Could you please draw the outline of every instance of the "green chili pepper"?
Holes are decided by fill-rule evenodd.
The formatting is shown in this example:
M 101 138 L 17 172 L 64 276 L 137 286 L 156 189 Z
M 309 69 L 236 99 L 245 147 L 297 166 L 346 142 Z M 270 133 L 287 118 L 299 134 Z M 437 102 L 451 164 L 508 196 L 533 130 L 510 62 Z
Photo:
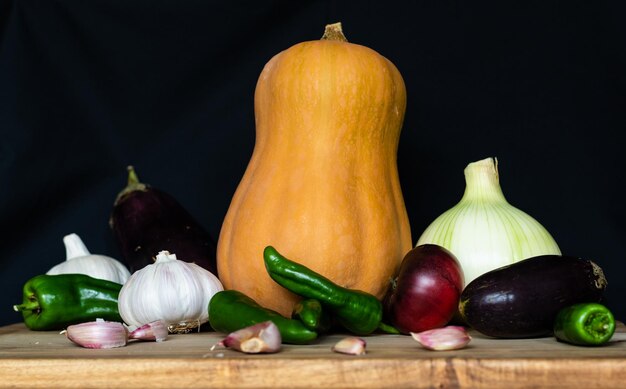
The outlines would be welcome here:
M 95 278 L 82 274 L 61 274 L 57 275 L 39 275 L 32 278 L 23 285 L 23 304 L 14 305 L 14 311 L 21 311 L 26 325 L 30 330 L 56 330 L 63 329 L 68 325 L 91 321 L 101 318 L 108 321 L 122 321 L 118 311 L 118 295 L 123 285 L 113 282 Z
M 272 321 L 279 329 L 283 342 L 295 344 L 309 344 L 317 338 L 317 333 L 309 329 L 298 320 L 286 318 L 277 312 L 261 306 L 254 300 L 248 296 L 236 290 L 225 290 L 217 293 L 213 296 L 209 304 L 209 321 L 212 328 L 217 331 L 226 333 L 230 333 L 255 324 L 267 321 Z
M 565 308 L 559 311 L 555 320 L 554 327 L 554 334 L 557 339 L 566 342 L 577 345 L 592 346 L 596 346 L 604 344 L 610 340 L 615 330 L 615 322 L 614 317 L 610 310 L 602 304 L 594 303 L 580 303 Z
M 298 319 L 308 328 L 318 333 L 324 333 L 328 332 L 331 326 L 331 318 L 328 314 L 322 307 L 321 303 L 315 299 L 303 299 L 296 303 L 294 306 L 292 314 L 292 319 Z
M 339 286 L 328 279 L 308 268 L 284 257 L 271 246 L 267 246 L 264 251 L 265 266 L 271 278 L 279 284 L 299 296 L 310 299 L 316 299 L 336 317 L 337 321 L 348 330 L 358 335 L 368 335 L 380 327 L 382 316 L 382 304 L 375 296 L 359 290 L 349 289 Z

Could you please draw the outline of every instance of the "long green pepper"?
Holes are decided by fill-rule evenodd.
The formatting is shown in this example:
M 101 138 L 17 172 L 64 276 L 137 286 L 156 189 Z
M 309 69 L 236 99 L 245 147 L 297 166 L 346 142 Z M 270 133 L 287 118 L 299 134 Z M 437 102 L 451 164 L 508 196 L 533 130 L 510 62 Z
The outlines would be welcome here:
M 353 333 L 359 335 L 367 335 L 381 327 L 382 313 L 382 303 L 374 296 L 363 291 L 345 288 L 338 285 L 323 276 L 304 266 L 288 259 L 283 256 L 272 246 L 267 246 L 264 251 L 264 259 L 266 268 L 271 278 L 279 284 L 294 293 L 305 298 L 318 300 L 324 307 L 328 309 L 342 326 Z
M 14 305 L 14 310 L 22 313 L 25 325 L 32 330 L 60 330 L 69 325 L 92 321 L 101 318 L 108 321 L 122 321 L 118 311 L 118 298 L 122 285 L 114 282 L 95 278 L 82 274 L 61 274 L 57 275 L 39 275 L 32 278 L 23 285 L 23 304 Z
M 292 319 L 298 319 L 308 328 L 315 331 L 319 334 L 328 332 L 330 330 L 332 323 L 331 319 L 327 312 L 323 308 L 320 302 L 314 299 L 304 299 L 297 302 L 294 306 L 292 312 Z
M 298 320 L 286 318 L 277 312 L 261 306 L 254 300 L 241 292 L 234 290 L 225 290 L 217 293 L 212 297 L 209 303 L 209 323 L 214 330 L 225 333 L 230 333 L 252 325 L 267 321 L 272 321 L 278 328 L 283 342 L 294 344 L 307 344 L 313 342 L 317 337 L 317 333 L 309 329 Z
M 607 343 L 611 338 L 615 330 L 615 320 L 611 311 L 603 305 L 598 303 L 581 303 L 563 308 L 557 315 L 554 324 L 554 334 L 557 339 L 572 344 L 586 346 L 598 346 Z

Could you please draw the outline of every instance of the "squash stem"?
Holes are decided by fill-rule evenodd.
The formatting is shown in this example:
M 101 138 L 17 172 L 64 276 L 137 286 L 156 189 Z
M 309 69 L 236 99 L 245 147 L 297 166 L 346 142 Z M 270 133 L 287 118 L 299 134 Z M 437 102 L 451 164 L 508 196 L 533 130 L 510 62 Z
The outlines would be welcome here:
M 325 31 L 321 39 L 324 40 L 338 41 L 347 42 L 347 39 L 343 33 L 342 28 L 341 22 L 336 22 L 338 23 L 329 24 L 325 26 Z

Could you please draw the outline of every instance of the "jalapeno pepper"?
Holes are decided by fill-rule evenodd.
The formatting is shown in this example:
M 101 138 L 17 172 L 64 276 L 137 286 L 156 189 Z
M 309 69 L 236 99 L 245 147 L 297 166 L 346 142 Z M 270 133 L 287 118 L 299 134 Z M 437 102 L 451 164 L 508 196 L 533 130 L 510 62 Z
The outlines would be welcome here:
M 318 300 L 312 299 L 303 299 L 296 303 L 294 306 L 292 314 L 292 319 L 298 319 L 308 328 L 318 333 L 327 333 L 331 326 L 331 319 L 327 312 L 323 309 L 321 304 Z
M 14 305 L 14 310 L 22 313 L 25 325 L 32 330 L 56 330 L 63 329 L 68 325 L 91 321 L 101 318 L 108 321 L 122 321 L 118 311 L 118 295 L 123 285 L 111 281 L 98 279 L 82 274 L 62 274 L 58 275 L 39 275 L 32 278 L 23 285 L 23 304 Z
M 317 338 L 317 333 L 307 328 L 298 320 L 286 318 L 277 312 L 261 306 L 254 300 L 241 292 L 234 290 L 227 290 L 216 293 L 209 302 L 209 322 L 212 328 L 217 331 L 226 333 L 230 333 L 249 326 L 266 321 L 271 321 L 279 328 L 283 342 L 295 344 L 309 344 Z
M 610 310 L 602 304 L 596 303 L 580 303 L 561 309 L 557 315 L 554 325 L 554 334 L 557 339 L 571 344 L 589 346 L 596 346 L 604 344 L 610 340 L 615 330 L 615 322 L 614 317 Z
M 323 276 L 304 266 L 288 259 L 283 256 L 271 246 L 267 246 L 264 251 L 264 259 L 266 268 L 271 278 L 279 284 L 294 293 L 305 298 L 318 300 L 337 320 L 343 327 L 357 335 L 368 335 L 380 327 L 382 316 L 382 304 L 376 297 L 363 291 L 345 288 L 338 285 Z

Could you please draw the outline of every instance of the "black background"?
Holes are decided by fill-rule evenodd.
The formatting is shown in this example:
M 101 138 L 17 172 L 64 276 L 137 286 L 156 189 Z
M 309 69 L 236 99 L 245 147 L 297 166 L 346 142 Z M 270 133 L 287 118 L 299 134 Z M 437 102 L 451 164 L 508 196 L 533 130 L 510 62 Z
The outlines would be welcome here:
M 0 262 L 0 325 L 22 320 L 11 305 L 21 301 L 22 283 L 65 259 L 62 237 L 73 231 L 81 236 L 91 252 L 119 257 L 107 223 L 113 200 L 126 181 L 126 165 L 134 164 L 141 180 L 172 194 L 217 238 L 231 198 L 246 167 L 254 145 L 253 92 L 262 66 L 275 54 L 299 42 L 320 38 L 325 24 L 341 21 L 349 41 L 373 48 L 393 62 L 404 76 L 408 94 L 408 105 L 398 153 L 398 167 L 414 241 L 435 217 L 458 202 L 464 190 L 463 168 L 471 161 L 498 156 L 502 188 L 509 202 L 538 219 L 554 236 L 563 253 L 593 259 L 604 268 L 608 279 L 607 302 L 620 320 L 626 319 L 624 238 L 626 214 L 624 188 L 624 131 L 626 123 L 626 32 L 624 3 L 595 1 L 483 2 L 324 1 L 239 1 L 3 0 L 0 7 L 0 239 L 2 251 Z

